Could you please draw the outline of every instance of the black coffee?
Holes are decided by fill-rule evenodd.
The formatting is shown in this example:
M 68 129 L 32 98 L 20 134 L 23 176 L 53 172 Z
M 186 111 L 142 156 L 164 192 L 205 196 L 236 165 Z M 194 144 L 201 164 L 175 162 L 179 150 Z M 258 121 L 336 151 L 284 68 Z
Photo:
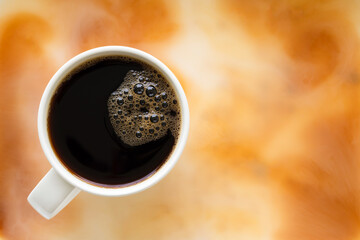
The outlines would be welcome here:
M 179 101 L 172 88 L 165 78 L 152 67 L 136 59 L 117 57 L 107 57 L 92 60 L 81 66 L 68 75 L 51 100 L 51 105 L 48 120 L 48 127 L 51 143 L 58 157 L 67 168 L 81 178 L 94 184 L 101 185 L 111 185 L 110 187 L 126 185 L 141 181 L 155 173 L 167 159 L 176 143 L 180 126 L 180 112 Z

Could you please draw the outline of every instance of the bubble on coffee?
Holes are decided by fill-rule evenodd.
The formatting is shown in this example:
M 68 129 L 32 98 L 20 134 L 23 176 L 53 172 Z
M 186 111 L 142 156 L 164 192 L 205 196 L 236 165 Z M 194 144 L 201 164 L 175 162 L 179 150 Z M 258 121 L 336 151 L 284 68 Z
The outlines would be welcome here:
M 116 135 L 126 144 L 132 146 L 137 146 L 157 140 L 165 136 L 169 130 L 176 139 L 179 133 L 180 113 L 180 108 L 175 93 L 163 76 L 153 69 L 145 66 L 143 70 L 139 71 L 131 70 L 127 73 L 122 83 L 115 91 L 110 94 L 107 104 L 108 108 L 110 122 Z M 120 123 L 119 119 L 123 120 Z

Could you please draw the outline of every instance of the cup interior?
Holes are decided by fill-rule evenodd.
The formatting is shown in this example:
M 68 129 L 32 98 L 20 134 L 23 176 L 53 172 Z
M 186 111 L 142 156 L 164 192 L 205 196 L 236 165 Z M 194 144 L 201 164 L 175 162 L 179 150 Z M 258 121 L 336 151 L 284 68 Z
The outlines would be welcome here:
M 57 173 L 67 181 L 80 189 L 94 194 L 112 196 L 126 195 L 146 189 L 159 181 L 172 169 L 180 156 L 184 148 L 188 134 L 189 128 L 189 112 L 187 100 L 183 90 L 179 82 L 175 76 L 164 64 L 154 57 L 142 51 L 133 48 L 118 46 L 106 46 L 89 50 L 74 57 L 67 62 L 57 71 L 48 84 L 44 92 L 40 103 L 38 115 L 38 131 L 41 145 L 48 160 Z M 175 145 L 169 157 L 159 168 L 155 173 L 142 181 L 133 183 L 129 185 L 117 187 L 108 187 L 92 184 L 80 178 L 67 169 L 55 153 L 50 142 L 50 137 L 48 133 L 48 117 L 50 104 L 51 100 L 57 89 L 68 74 L 81 65 L 93 59 L 107 56 L 118 56 L 129 57 L 143 62 L 151 66 L 160 72 L 172 86 L 179 100 L 181 119 L 179 136 Z

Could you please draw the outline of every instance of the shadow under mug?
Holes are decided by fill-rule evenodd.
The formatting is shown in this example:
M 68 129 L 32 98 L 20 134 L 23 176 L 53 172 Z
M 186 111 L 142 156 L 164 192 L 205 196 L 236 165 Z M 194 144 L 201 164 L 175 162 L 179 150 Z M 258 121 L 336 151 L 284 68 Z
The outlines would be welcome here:
M 35 210 L 44 217 L 48 219 L 52 218 L 59 212 L 82 190 L 93 194 L 105 196 L 122 196 L 139 192 L 148 188 L 160 181 L 174 166 L 179 158 L 185 146 L 189 130 L 189 110 L 187 100 L 184 92 L 179 82 L 173 73 L 161 62 L 151 55 L 142 51 L 133 48 L 121 46 L 105 46 L 86 51 L 74 57 L 67 62 L 57 71 L 48 84 L 44 92 L 40 103 L 38 115 L 38 132 L 41 145 L 46 157 L 52 166 L 52 168 L 42 179 L 33 190 L 28 197 L 28 201 Z M 92 185 L 84 181 L 69 171 L 60 161 L 54 151 L 50 142 L 48 130 L 48 118 L 50 102 L 57 89 L 68 74 L 82 64 L 92 59 L 105 56 L 121 56 L 128 57 L 142 61 L 159 71 L 167 80 L 172 86 L 179 100 L 181 116 L 181 122 L 180 133 L 177 142 L 165 163 L 152 175 L 143 181 L 122 187 L 114 188 Z

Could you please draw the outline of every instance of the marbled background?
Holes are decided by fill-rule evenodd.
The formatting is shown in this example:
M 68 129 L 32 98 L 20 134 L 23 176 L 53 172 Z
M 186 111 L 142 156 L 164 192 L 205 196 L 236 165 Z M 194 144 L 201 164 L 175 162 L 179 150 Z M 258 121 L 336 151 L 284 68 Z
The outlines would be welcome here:
M 209 239 L 280 240 L 360 240 L 360 57 L 359 53 L 360 27 L 360 1 L 352 0 L 283 0 L 216 0 L 140 1 L 0 0 L 0 240 L 117 239 Z M 178 77 L 188 97 L 191 116 L 191 128 L 187 146 L 175 169 L 162 181 L 152 188 L 138 194 L 119 198 L 109 198 L 91 195 L 83 192 L 55 218 L 49 221 L 44 219 L 31 208 L 26 199 L 31 190 L 50 168 L 38 141 L 36 124 L 38 104 L 46 84 L 59 67 L 74 55 L 91 48 L 104 45 L 125 45 L 141 49 L 157 57 L 170 67 Z

